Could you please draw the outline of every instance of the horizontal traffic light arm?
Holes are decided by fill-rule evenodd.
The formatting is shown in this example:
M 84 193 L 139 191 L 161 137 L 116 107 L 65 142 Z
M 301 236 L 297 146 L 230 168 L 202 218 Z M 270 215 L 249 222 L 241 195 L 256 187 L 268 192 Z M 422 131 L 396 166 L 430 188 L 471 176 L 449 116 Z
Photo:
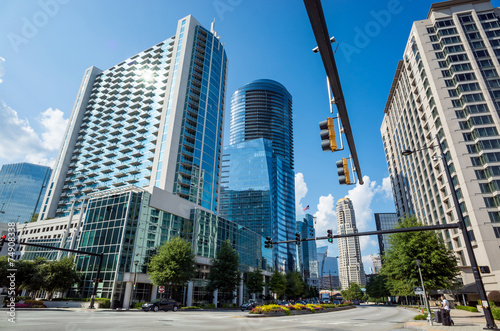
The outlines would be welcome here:
M 459 224 L 452 224 L 432 225 L 406 228 L 383 230 L 355 233 L 350 234 L 334 235 L 331 237 L 326 236 L 311 238 L 304 238 L 300 241 L 307 241 L 324 240 L 330 238 L 336 239 L 343 238 L 365 236 L 394 233 L 396 233 L 422 231 L 439 230 L 456 228 L 460 228 Z M 271 244 L 292 243 L 297 242 L 295 240 L 289 240 L 285 241 L 274 242 Z

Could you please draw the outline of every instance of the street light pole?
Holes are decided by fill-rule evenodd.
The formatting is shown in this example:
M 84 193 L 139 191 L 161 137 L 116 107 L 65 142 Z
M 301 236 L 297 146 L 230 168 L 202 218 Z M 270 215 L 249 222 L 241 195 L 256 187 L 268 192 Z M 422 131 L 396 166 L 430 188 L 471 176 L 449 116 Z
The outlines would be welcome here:
M 476 285 L 483 308 L 486 321 L 486 329 L 498 329 L 495 323 L 490 309 L 481 275 L 480 275 L 477 263 L 471 242 L 467 230 L 462 211 L 458 202 L 458 198 L 452 181 L 450 172 L 444 154 L 442 147 L 437 136 L 436 135 L 437 146 L 439 149 L 448 183 L 454 204 L 458 219 L 458 225 L 462 232 L 462 236 L 466 247 Z M 402 154 L 406 156 L 411 154 L 416 151 L 406 150 Z M 435 146 L 429 146 L 418 150 L 427 149 L 437 147 Z
M 430 325 L 432 326 L 433 325 L 429 302 L 428 301 L 423 279 L 420 266 L 421 261 L 417 259 L 415 262 L 416 262 L 419 272 L 421 282 L 423 291 L 424 292 L 423 297 L 424 295 L 425 304 L 427 311 L 427 320 L 428 320 Z
M 131 295 L 131 299 L 130 300 L 131 304 L 133 304 L 134 297 L 136 284 L 136 280 L 137 266 L 139 262 L 140 261 L 136 260 L 134 262 L 135 267 L 134 268 L 134 278 L 132 291 Z

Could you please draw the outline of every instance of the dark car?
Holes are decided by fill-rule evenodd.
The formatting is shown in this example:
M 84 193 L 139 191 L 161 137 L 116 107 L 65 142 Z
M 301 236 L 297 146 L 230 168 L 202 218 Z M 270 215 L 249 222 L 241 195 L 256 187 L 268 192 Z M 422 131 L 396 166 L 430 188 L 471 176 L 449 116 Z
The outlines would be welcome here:
M 240 309 L 243 311 L 247 309 L 250 310 L 258 306 L 263 305 L 264 305 L 264 301 L 261 299 L 258 299 L 254 300 L 249 300 L 248 302 L 244 303 L 240 306 Z
M 181 307 L 181 303 L 173 299 L 169 298 L 163 298 L 161 299 L 157 299 L 149 303 L 146 303 L 142 305 L 142 310 L 147 311 L 152 311 L 156 312 L 159 310 L 165 310 L 163 311 L 171 310 L 175 312 L 176 311 Z

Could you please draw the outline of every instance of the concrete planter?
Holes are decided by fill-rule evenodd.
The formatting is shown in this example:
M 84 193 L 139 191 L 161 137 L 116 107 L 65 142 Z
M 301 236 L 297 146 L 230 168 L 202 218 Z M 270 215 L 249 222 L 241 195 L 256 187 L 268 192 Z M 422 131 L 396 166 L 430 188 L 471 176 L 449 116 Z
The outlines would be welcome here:
M 247 317 L 255 318 L 256 317 L 265 317 L 282 316 L 286 316 L 286 314 L 283 310 L 282 312 L 271 312 L 264 314 L 248 314 Z M 325 308 L 321 310 L 316 310 L 316 313 L 325 313 L 329 312 L 347 310 L 357 308 L 354 306 L 344 306 L 346 307 L 329 308 Z M 300 310 L 290 310 L 291 315 L 296 315 L 315 314 L 312 312 L 308 309 L 304 309 Z
M 44 301 L 44 305 L 48 308 L 88 308 L 90 305 L 90 301 Z M 100 303 L 98 302 L 94 302 L 94 307 L 96 308 L 100 308 Z

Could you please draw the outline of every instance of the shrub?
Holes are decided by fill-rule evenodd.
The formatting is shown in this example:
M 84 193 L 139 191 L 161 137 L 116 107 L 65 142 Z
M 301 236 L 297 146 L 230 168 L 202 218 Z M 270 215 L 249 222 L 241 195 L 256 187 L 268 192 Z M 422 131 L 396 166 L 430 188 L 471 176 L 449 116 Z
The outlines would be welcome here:
M 417 314 L 414 318 L 414 320 L 426 320 L 427 318 L 427 314 L 424 315 L 420 314 L 418 316 Z
M 25 300 L 24 303 L 25 304 L 32 306 L 38 305 L 42 305 L 44 304 L 43 301 L 39 300 Z
M 111 303 L 110 299 L 106 298 L 96 298 L 95 301 L 100 303 L 100 308 L 110 308 L 111 304 Z M 90 302 L 90 299 L 89 300 Z
M 464 310 L 472 312 L 478 312 L 478 309 L 476 307 L 472 307 L 466 306 L 456 305 L 455 308 L 457 309 Z
M 494 302 L 496 306 L 500 306 L 500 291 L 494 290 L 489 293 L 487 297 L 489 301 L 493 301 Z
M 142 305 L 146 302 L 137 302 L 136 304 L 135 302 L 134 308 L 137 309 L 142 309 Z
M 500 309 L 498 308 L 492 308 L 491 311 L 494 318 L 494 319 L 499 320 L 500 320 Z

